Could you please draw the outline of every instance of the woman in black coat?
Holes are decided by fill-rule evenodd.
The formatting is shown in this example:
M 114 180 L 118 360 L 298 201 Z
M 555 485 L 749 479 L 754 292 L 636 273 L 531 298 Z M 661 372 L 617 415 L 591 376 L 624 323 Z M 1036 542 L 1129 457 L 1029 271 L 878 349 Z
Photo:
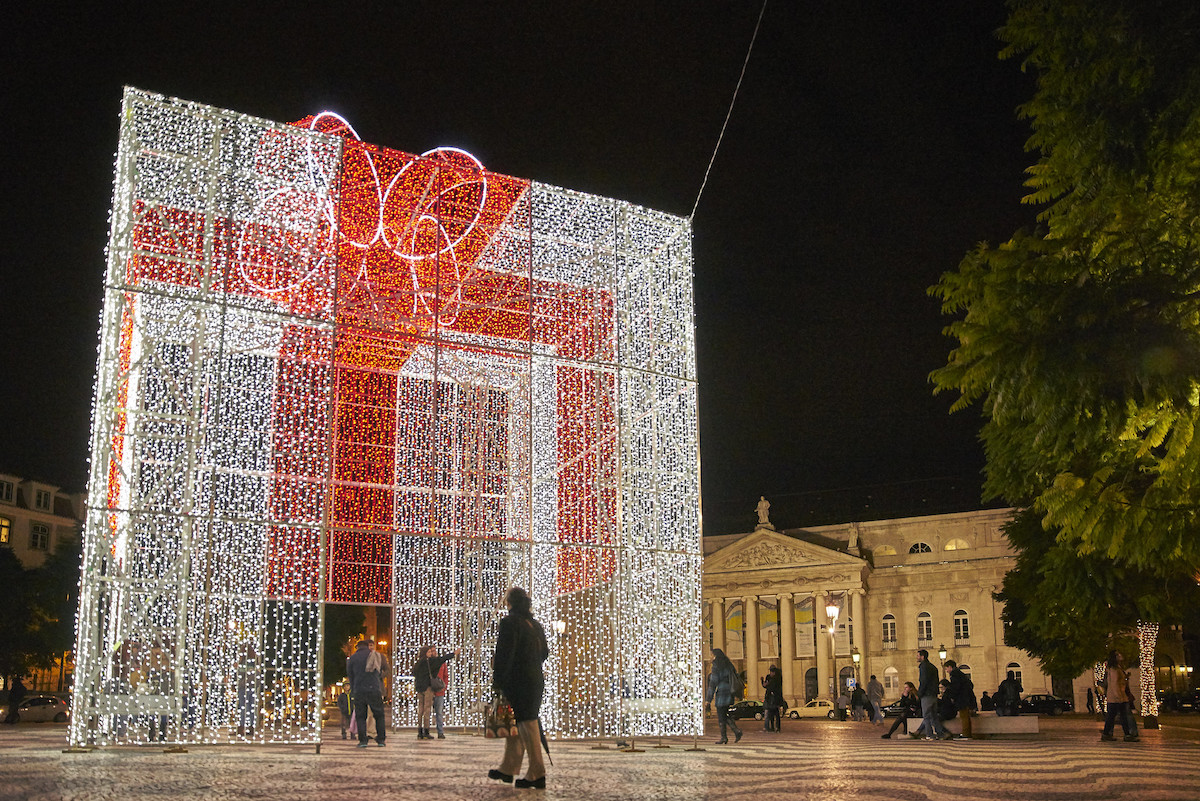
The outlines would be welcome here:
M 517 778 L 515 784 L 519 787 L 545 788 L 545 769 L 542 757 L 539 715 L 544 688 L 542 664 L 548 657 L 548 648 L 543 628 L 532 616 L 530 596 L 522 589 L 513 587 L 505 598 L 510 613 L 500 621 L 493 661 L 493 687 L 505 697 L 513 709 L 519 736 L 507 738 L 501 768 L 488 771 L 489 778 L 511 783 L 521 766 L 525 752 L 529 755 L 527 772 L 524 778 Z
M 430 715 L 435 707 L 434 700 L 437 690 L 432 685 L 433 679 L 437 677 L 443 665 L 458 654 L 458 650 L 438 656 L 436 646 L 425 646 L 419 653 L 419 657 L 411 669 L 414 680 L 414 689 L 418 698 L 418 739 L 432 739 L 430 732 Z M 440 707 L 436 707 L 439 711 L 437 720 L 439 739 L 443 739 L 440 711 Z M 444 690 L 444 683 L 440 689 Z

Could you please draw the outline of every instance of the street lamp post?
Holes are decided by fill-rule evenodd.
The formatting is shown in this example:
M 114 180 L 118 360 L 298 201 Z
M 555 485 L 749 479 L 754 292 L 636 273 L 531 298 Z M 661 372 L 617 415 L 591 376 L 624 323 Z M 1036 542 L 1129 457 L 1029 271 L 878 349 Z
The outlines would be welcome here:
M 939 658 L 944 664 L 948 653 L 945 645 L 943 644 L 939 646 L 938 652 Z
M 856 686 L 861 685 L 861 678 L 859 668 L 861 657 L 857 647 L 852 647 L 852 659 L 854 664 L 855 678 L 855 682 Z
M 836 702 L 839 687 L 838 683 L 836 655 L 836 641 L 837 619 L 839 612 L 839 607 L 831 602 L 825 608 L 829 623 L 830 645 L 831 669 L 831 681 L 832 699 Z

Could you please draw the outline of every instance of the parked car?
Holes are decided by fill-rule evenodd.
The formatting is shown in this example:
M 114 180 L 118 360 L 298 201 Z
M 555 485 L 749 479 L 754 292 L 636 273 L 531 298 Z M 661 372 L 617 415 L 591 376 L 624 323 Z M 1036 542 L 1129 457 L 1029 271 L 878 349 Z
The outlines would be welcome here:
M 61 698 L 46 694 L 30 694 L 18 704 L 18 722 L 50 722 L 63 723 L 67 722 L 70 716 L 70 708 L 67 702 Z M 6 702 L 0 709 L 0 719 L 6 718 L 9 711 L 9 706 Z
M 788 710 L 788 716 L 793 719 L 808 718 L 824 718 L 833 719 L 837 717 L 837 711 L 835 705 L 830 701 L 826 699 L 814 699 L 799 707 Z
M 728 708 L 727 716 L 731 718 L 738 719 L 752 718 L 756 720 L 762 720 L 765 716 L 765 708 L 761 702 L 753 700 L 744 700 L 735 703 Z
M 884 717 L 899 717 L 905 715 L 909 706 L 901 699 L 885 706 L 881 707 Z
M 1158 696 L 1160 707 L 1167 710 L 1179 712 L 1190 711 L 1195 711 L 1200 708 L 1200 688 L 1181 692 L 1158 690 Z
M 1068 699 L 1049 694 L 1031 694 L 1026 696 L 1020 701 L 1019 708 L 1022 713 L 1048 714 L 1053 716 L 1073 711 L 1073 703 Z

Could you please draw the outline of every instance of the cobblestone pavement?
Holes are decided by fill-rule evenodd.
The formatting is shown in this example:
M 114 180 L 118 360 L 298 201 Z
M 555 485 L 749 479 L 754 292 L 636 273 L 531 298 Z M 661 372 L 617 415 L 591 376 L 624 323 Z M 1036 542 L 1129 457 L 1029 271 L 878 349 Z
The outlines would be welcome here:
M 1200 799 L 1200 715 L 1163 720 L 1162 729 L 1143 732 L 1140 743 L 1099 742 L 1100 722 L 1082 715 L 1040 719 L 1042 732 L 1035 738 L 940 742 L 879 739 L 880 729 L 862 722 L 786 721 L 781 735 L 761 731 L 761 722 L 743 721 L 746 737 L 738 744 L 716 746 L 712 734 L 698 743 L 705 751 L 688 751 L 691 739 L 667 738 L 664 748 L 638 740 L 639 753 L 594 748 L 595 742 L 555 741 L 547 791 L 521 790 L 486 779 L 486 771 L 499 763 L 500 743 L 454 731 L 443 741 L 417 741 L 413 730 L 392 732 L 386 748 L 357 749 L 328 728 L 320 754 L 311 746 L 194 746 L 185 753 L 166 753 L 160 748 L 109 748 L 86 753 L 65 753 L 65 727 L 48 724 L 0 725 L 0 798 L 85 801 L 116 799 L 422 799 L 543 799 L 693 801 L 697 799 L 822 799 L 869 799 L 951 801 L 1026 799 L 1042 801 Z

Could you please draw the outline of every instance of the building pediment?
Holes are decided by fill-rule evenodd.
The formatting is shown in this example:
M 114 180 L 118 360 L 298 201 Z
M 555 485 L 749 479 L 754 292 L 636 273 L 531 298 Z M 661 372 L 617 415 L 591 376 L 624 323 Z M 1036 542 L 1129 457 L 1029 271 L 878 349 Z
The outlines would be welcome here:
M 786 568 L 791 569 L 829 566 L 861 568 L 864 563 L 862 559 L 816 545 L 773 531 L 761 528 L 743 538 L 708 555 L 704 562 L 705 574 Z

